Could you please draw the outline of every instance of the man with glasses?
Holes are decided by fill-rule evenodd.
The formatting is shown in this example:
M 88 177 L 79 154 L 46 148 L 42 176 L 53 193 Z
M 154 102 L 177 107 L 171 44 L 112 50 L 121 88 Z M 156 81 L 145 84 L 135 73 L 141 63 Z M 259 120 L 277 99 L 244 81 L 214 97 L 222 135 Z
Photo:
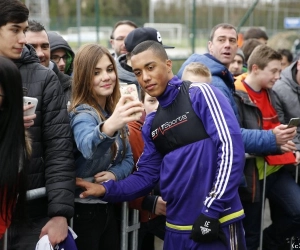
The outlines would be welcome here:
M 27 43 L 33 46 L 39 59 L 40 59 L 40 63 L 44 66 L 53 70 L 57 76 L 62 86 L 65 95 L 66 101 L 66 106 L 69 100 L 70 102 L 71 90 L 71 77 L 63 72 L 60 68 L 62 63 L 65 70 L 67 60 L 67 54 L 61 55 L 55 54 L 55 57 L 50 51 L 51 49 L 49 40 L 48 35 L 43 25 L 38 22 L 33 20 L 29 20 L 28 25 L 29 23 L 28 29 L 26 32 L 26 37 Z M 72 58 L 70 64 L 73 60 Z M 70 67 L 72 66 L 68 65 L 70 69 Z M 74 58 L 74 52 L 73 55 Z M 51 61 L 50 59 L 51 56 Z
M 134 22 L 127 20 L 123 20 L 116 23 L 112 31 L 112 33 L 110 39 L 110 43 L 114 52 L 112 55 L 114 56 L 115 60 L 121 55 L 123 54 L 127 54 L 127 51 L 125 47 L 124 41 L 127 35 L 133 30 L 137 28 L 137 26 Z
M 72 75 L 73 67 L 73 63 L 74 57 L 75 55 L 70 46 L 64 38 L 56 32 L 50 31 L 51 32 L 47 32 L 50 45 L 50 51 L 51 55 L 50 57 L 53 62 L 55 62 L 58 68 L 61 72 L 66 74 L 68 75 Z

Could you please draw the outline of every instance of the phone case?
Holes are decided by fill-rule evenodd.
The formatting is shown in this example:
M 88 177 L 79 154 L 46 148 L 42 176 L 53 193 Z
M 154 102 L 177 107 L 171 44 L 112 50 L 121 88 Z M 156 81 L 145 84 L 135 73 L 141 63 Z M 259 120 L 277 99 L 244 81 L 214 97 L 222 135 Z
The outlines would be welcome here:
M 137 88 L 135 84 L 120 84 L 120 89 L 122 97 L 124 95 L 130 95 L 134 96 L 135 99 L 138 100 L 138 93 Z
M 26 116 L 35 114 L 36 108 L 38 103 L 38 99 L 37 98 L 29 97 L 25 96 L 24 98 L 23 96 L 23 103 L 24 107 L 26 105 L 34 104 L 34 108 L 33 106 L 31 109 L 24 111 L 24 115 Z
M 135 101 L 136 100 L 140 99 L 138 97 L 138 93 L 137 88 L 135 84 L 120 84 L 120 88 L 121 96 L 127 95 L 131 95 L 134 96 Z M 137 113 L 132 114 L 132 116 L 137 116 L 135 117 L 139 118 L 143 115 L 142 114 L 141 112 L 137 112 Z
M 300 118 L 291 118 L 288 124 L 288 128 L 292 127 L 296 127 L 299 126 L 300 122 Z

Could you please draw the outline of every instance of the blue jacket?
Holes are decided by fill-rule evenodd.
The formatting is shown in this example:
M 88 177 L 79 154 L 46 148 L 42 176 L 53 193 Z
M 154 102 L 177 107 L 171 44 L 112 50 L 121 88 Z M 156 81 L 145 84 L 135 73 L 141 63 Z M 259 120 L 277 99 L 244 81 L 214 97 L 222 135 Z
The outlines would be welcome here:
M 104 171 L 110 171 L 116 176 L 116 180 L 120 180 L 125 178 L 132 172 L 134 164 L 131 148 L 127 139 L 126 142 L 126 151 L 124 159 L 122 160 L 124 148 L 118 131 L 113 137 L 110 137 L 100 131 L 99 127 L 103 124 L 95 109 L 87 104 L 82 104 L 77 107 L 75 112 L 70 112 L 71 127 L 77 147 L 78 151 L 77 157 L 75 157 L 76 173 L 77 177 L 85 178 L 92 177 L 97 173 Z M 117 144 L 117 153 L 114 159 L 112 159 L 111 145 L 116 142 Z
M 231 74 L 225 66 L 219 61 L 210 54 L 198 55 L 200 54 L 193 54 L 184 62 L 177 74 L 180 79 L 181 77 L 185 66 L 192 62 L 199 62 L 204 64 L 208 67 L 211 72 L 212 76 L 212 84 L 222 91 L 222 92 L 227 98 L 238 120 L 239 120 L 239 116 L 237 106 L 234 99 L 235 88 L 234 84 L 234 80 Z M 241 131 L 245 149 L 245 152 L 251 154 L 271 154 L 278 153 L 278 148 L 276 142 L 276 138 L 272 131 L 264 131 L 260 130 L 248 129 L 241 128 Z
M 110 181 L 103 183 L 106 190 L 103 200 L 110 202 L 130 200 L 139 197 L 148 193 L 160 179 L 161 196 L 167 203 L 167 225 L 169 230 L 183 230 L 190 231 L 195 220 L 202 212 L 208 216 L 219 219 L 224 225 L 242 219 L 244 215 L 237 189 L 242 176 L 244 163 L 244 149 L 239 126 L 234 114 L 226 99 L 219 90 L 209 84 L 202 84 L 198 86 L 191 86 L 189 90 L 190 98 L 195 113 L 202 121 L 209 138 L 185 145 L 170 152 L 163 156 L 157 151 L 151 138 L 151 127 L 155 112 L 149 114 L 142 129 L 143 137 L 145 144 L 144 151 L 137 164 L 138 170 L 124 180 L 118 182 Z M 175 75 L 168 84 L 165 91 L 158 99 L 162 108 L 166 107 L 174 101 L 180 89 L 182 82 Z

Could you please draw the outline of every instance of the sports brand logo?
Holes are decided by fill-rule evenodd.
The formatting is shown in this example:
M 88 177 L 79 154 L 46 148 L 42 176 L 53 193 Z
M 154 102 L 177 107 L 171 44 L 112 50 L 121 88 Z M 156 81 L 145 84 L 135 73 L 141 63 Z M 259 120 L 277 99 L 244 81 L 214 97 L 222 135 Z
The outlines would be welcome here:
M 210 222 L 209 221 L 205 221 L 204 226 L 200 226 L 201 231 L 202 235 L 204 235 L 210 232 L 212 230 L 208 228 L 210 227 L 209 226 Z
M 174 119 L 170 121 L 164 123 L 157 128 L 151 132 L 152 139 L 155 139 L 159 134 L 160 132 L 163 136 L 166 131 L 183 123 L 188 121 L 188 117 L 187 116 L 189 112 L 184 113 L 186 114 L 181 115 Z

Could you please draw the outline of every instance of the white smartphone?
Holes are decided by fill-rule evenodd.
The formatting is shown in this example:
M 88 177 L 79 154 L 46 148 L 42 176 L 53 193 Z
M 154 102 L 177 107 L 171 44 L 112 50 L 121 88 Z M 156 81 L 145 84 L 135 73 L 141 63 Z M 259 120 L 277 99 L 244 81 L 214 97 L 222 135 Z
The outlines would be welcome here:
M 120 83 L 120 88 L 121 96 L 126 95 L 132 95 L 136 101 L 137 99 L 138 101 L 138 93 L 137 88 L 135 84 L 132 84 Z
M 23 104 L 24 106 L 32 104 L 35 106 L 33 107 L 28 110 L 24 111 L 24 115 L 26 116 L 35 114 L 36 108 L 38 103 L 38 99 L 37 98 L 29 97 L 25 96 L 24 98 L 23 96 Z
M 135 84 L 126 84 L 122 83 L 121 82 L 120 87 L 121 96 L 128 95 L 130 95 L 134 97 L 134 100 L 139 100 L 138 95 L 138 93 L 137 88 Z M 137 112 L 137 113 L 132 114 L 132 116 L 137 116 L 135 117 L 139 118 L 143 115 L 142 114 L 141 112 Z
M 288 128 L 295 127 L 299 126 L 300 122 L 300 118 L 298 117 L 294 118 L 291 118 L 288 124 Z

